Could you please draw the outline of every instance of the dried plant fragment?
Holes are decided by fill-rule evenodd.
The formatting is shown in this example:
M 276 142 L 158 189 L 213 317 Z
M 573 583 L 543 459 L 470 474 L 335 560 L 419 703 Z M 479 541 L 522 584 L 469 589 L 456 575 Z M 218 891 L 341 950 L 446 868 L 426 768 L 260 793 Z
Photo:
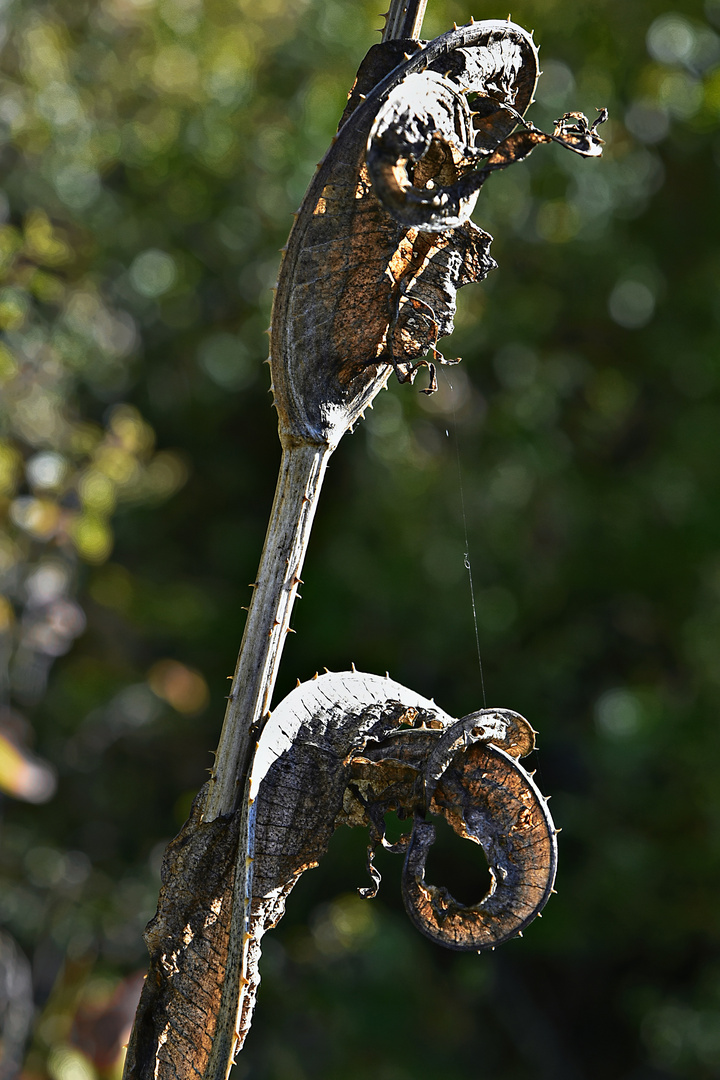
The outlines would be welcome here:
M 442 886 L 427 884 L 424 874 L 427 855 L 436 835 L 433 825 L 424 821 L 415 822 L 403 877 L 403 897 L 410 918 L 423 933 L 444 946 L 460 950 L 493 948 L 519 933 L 533 920 L 549 898 L 555 875 L 557 856 L 555 829 L 544 799 L 524 769 L 508 754 L 493 745 L 477 742 L 464 746 L 462 741 L 440 778 L 433 781 L 433 794 L 428 807 L 431 813 L 444 816 L 456 832 L 479 844 L 485 853 L 492 880 L 491 889 L 474 905 L 462 905 Z
M 605 108 L 592 125 L 581 112 L 568 113 L 558 120 L 552 135 L 541 132 L 522 116 L 530 103 L 538 76 L 537 53 L 529 35 L 502 33 L 507 24 L 479 24 L 490 29 L 482 46 L 472 50 L 458 48 L 451 55 L 456 64 L 440 76 L 437 62 L 421 73 L 410 75 L 387 96 L 377 115 L 368 140 L 367 163 L 372 185 L 380 201 L 399 223 L 430 232 L 459 227 L 469 219 L 481 188 L 491 172 L 522 160 L 540 143 L 555 142 L 587 158 L 601 155 L 603 144 L 595 129 L 608 118 Z M 516 124 L 524 125 L 526 130 L 511 135 Z
M 536 76 L 535 50 L 527 33 L 510 23 L 481 23 L 458 29 L 418 49 L 416 43 L 402 43 L 416 52 L 399 62 L 396 41 L 376 46 L 364 61 L 336 138 L 309 187 L 288 240 L 274 302 L 271 338 L 271 368 L 281 439 L 286 447 L 308 442 L 333 446 L 360 416 L 394 369 L 402 380 L 413 380 L 418 360 L 431 350 L 438 361 L 437 340 L 452 331 L 456 289 L 469 282 L 481 280 L 495 265 L 489 254 L 490 236 L 468 222 L 455 232 L 423 233 L 389 215 L 373 192 L 366 157 L 368 140 L 378 112 L 396 89 L 432 67 L 429 77 L 438 88 L 450 68 L 467 82 L 487 66 L 489 92 L 506 94 L 525 109 L 531 98 Z M 482 120 L 471 118 L 465 97 L 452 87 L 448 91 L 448 109 L 458 106 L 469 136 L 479 144 L 494 147 L 515 127 L 516 119 L 496 107 Z M 436 140 L 437 156 L 429 155 L 422 183 L 455 178 L 458 166 Z
M 433 361 L 445 363 L 437 342 L 453 330 L 456 291 L 466 283 L 482 280 L 495 265 L 489 253 L 491 237 L 468 220 L 482 185 L 491 172 L 522 159 L 540 142 L 554 141 L 588 157 L 600 153 L 601 143 L 591 125 L 577 112 L 564 117 L 550 136 L 529 125 L 517 135 L 511 134 L 531 101 L 538 75 L 537 52 L 529 34 L 510 22 L 489 21 L 459 28 L 418 49 L 399 63 L 397 41 L 374 47 L 363 63 L 337 135 L 307 191 L 289 239 L 278 282 L 272 318 L 271 365 L 281 439 L 286 447 L 309 442 L 333 447 L 359 417 L 394 369 L 400 381 L 412 381 L 420 365 L 430 367 L 429 393 L 436 387 Z
M 151 959 L 127 1053 L 124 1076 L 128 1078 L 170 1075 L 180 1077 L 201 1075 L 209 1059 L 216 1028 L 230 937 L 235 862 L 240 820 L 238 814 L 203 824 L 201 817 L 207 785 L 197 795 L 189 820 L 165 852 L 161 871 L 162 885 L 157 913 L 144 932 Z
M 544 905 L 552 887 L 556 863 L 555 834 L 544 800 L 514 756 L 534 749 L 534 733 L 525 719 L 508 710 L 483 710 L 456 721 L 435 704 L 388 678 L 354 672 L 325 674 L 299 686 L 274 710 L 257 742 L 242 807 L 229 817 L 202 822 L 207 790 L 201 790 L 187 825 L 169 847 L 162 868 L 163 887 L 157 913 L 144 935 L 152 958 L 126 1060 L 125 1077 L 222 1077 L 250 1028 L 257 988 L 262 936 L 283 917 L 286 899 L 302 872 L 317 865 L 338 825 L 365 826 L 371 831 L 368 866 L 373 886 L 360 892 L 373 897 L 381 880 L 371 861 L 377 845 L 406 854 L 402 893 L 410 918 L 424 933 L 449 948 L 477 950 L 492 946 L 520 931 Z M 423 818 L 428 814 L 442 815 L 459 834 L 481 844 L 498 884 L 478 906 L 463 908 L 445 889 L 425 884 L 423 870 L 435 831 Z M 384 816 L 390 811 L 414 821 L 411 836 L 395 846 L 384 841 Z
M 403 892 L 410 917 L 422 931 L 449 948 L 480 950 L 520 932 L 544 905 L 552 887 L 556 864 L 555 831 L 540 792 L 512 755 L 533 749 L 533 732 L 526 720 L 508 710 L 483 710 L 456 722 L 433 703 L 390 679 L 357 672 L 329 673 L 299 686 L 275 709 L 258 742 L 249 780 L 247 809 L 242 830 L 236 895 L 243 898 L 241 989 L 237 1052 L 249 1028 L 257 985 L 261 938 L 281 917 L 287 895 L 303 871 L 318 864 L 336 827 L 342 824 L 369 826 L 371 839 L 370 868 L 374 886 L 361 892 L 370 897 L 376 893 L 380 877 L 372 867 L 372 851 L 377 844 L 407 853 Z M 444 816 L 458 834 L 482 844 L 499 886 L 475 908 L 462 908 L 440 887 L 426 904 L 418 892 L 433 890 L 422 881 L 422 869 L 432 838 L 432 826 L 422 820 L 427 812 Z M 384 840 L 383 816 L 391 810 L 415 820 L 410 841 L 390 846 Z

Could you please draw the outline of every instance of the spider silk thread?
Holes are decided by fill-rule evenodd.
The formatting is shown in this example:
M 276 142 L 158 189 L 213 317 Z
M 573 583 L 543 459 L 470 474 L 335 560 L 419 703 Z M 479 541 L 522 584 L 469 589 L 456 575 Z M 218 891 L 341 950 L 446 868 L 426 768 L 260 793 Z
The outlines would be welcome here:
M 452 396 L 452 418 L 453 440 L 455 445 L 461 510 L 463 523 L 464 547 L 463 562 L 468 575 L 468 579 L 479 669 L 483 702 L 483 708 L 487 708 L 487 702 L 477 614 L 470 553 L 467 519 L 462 476 L 461 460 L 458 436 L 456 405 L 454 395 L 454 388 L 445 372 L 440 372 L 446 381 Z M 450 438 L 449 431 L 446 427 L 446 437 Z

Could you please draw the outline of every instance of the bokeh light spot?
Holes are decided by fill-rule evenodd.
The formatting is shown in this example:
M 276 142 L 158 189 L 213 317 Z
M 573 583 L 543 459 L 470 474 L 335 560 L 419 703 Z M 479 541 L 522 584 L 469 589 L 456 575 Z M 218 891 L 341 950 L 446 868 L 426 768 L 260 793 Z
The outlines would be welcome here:
M 611 292 L 608 302 L 608 308 L 611 318 L 619 325 L 626 329 L 640 329 L 649 323 L 654 313 L 655 307 L 655 298 L 651 290 L 646 284 L 633 280 L 624 280 L 617 283 Z
M 100 563 L 105 561 L 111 553 L 113 542 L 112 532 L 106 523 L 98 517 L 88 514 L 83 514 L 76 518 L 72 525 L 71 533 L 73 542 L 80 556 L 89 563 Z
M 159 661 L 148 672 L 148 683 L 155 694 L 164 700 L 179 712 L 190 715 L 198 713 L 206 707 L 209 701 L 209 691 L 206 681 L 199 672 L 177 661 L 168 659 Z
M 695 43 L 695 36 L 692 24 L 680 14 L 673 12 L 669 12 L 655 19 L 648 30 L 646 39 L 648 51 L 652 57 L 661 63 L 668 65 L 688 62 L 692 55 Z
M 60 487 L 68 471 L 68 464 L 63 456 L 55 452 L 47 451 L 35 455 L 26 462 L 26 474 L 30 485 L 36 489 L 45 490 L 53 490 Z
M 614 688 L 603 693 L 597 701 L 595 707 L 595 715 L 597 726 L 601 732 L 613 738 L 623 738 L 633 735 L 638 729 L 640 725 L 641 714 L 640 705 L 636 696 L 631 692 L 623 688 Z
M 131 283 L 136 292 L 149 298 L 156 298 L 168 292 L 174 284 L 177 278 L 177 269 L 174 259 L 167 253 L 155 248 L 147 250 L 136 257 L 131 266 L 129 274 Z

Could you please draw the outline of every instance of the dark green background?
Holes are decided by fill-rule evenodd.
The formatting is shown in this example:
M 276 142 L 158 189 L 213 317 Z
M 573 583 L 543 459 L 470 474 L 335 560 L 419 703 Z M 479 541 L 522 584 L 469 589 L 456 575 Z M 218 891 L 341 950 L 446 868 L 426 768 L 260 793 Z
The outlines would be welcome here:
M 488 704 L 518 709 L 540 730 L 537 779 L 561 828 L 558 894 L 524 937 L 487 956 L 448 954 L 414 933 L 399 903 L 399 861 L 387 855 L 381 897 L 365 904 L 364 836 L 340 832 L 323 867 L 305 876 L 266 945 L 256 1021 L 234 1075 L 262 1080 L 468 1080 L 651 1080 L 720 1077 L 720 607 L 720 361 L 719 328 L 720 5 L 523 0 L 511 15 L 535 34 L 545 72 L 531 117 L 546 129 L 566 109 L 610 108 L 603 159 L 582 161 L 553 145 L 486 184 L 473 217 L 493 235 L 497 272 L 461 293 L 456 333 L 444 351 L 463 358 L 431 400 L 396 382 L 331 460 L 275 699 L 322 667 L 385 672 L 460 716 L 483 705 L 464 553 L 464 498 Z M 48 557 L 65 559 L 88 629 L 53 666 L 44 695 L 16 689 L 15 705 L 33 724 L 36 752 L 58 772 L 58 793 L 43 806 L 5 800 L 0 917 L 34 962 L 38 1018 L 26 1076 L 92 1080 L 94 1067 L 70 1047 L 77 996 L 92 1004 L 146 962 L 140 931 L 155 908 L 159 854 L 182 822 L 211 761 L 269 510 L 279 456 L 265 360 L 272 284 L 293 213 L 327 144 L 364 51 L 378 39 L 376 1 L 206 0 L 57 0 L 7 4 L 0 114 L 8 211 L 6 281 L 0 304 L 8 335 L 6 438 L 25 459 L 50 449 L 66 454 L 68 479 L 52 498 L 87 523 L 43 539 L 8 523 L 22 556 L 7 595 L 22 618 L 24 574 Z M 120 404 L 133 405 L 132 430 L 145 433 L 134 476 L 152 474 L 149 424 L 171 476 L 83 504 L 82 472 Z M 203 675 L 211 703 L 196 715 L 175 710 L 147 686 L 148 671 L 170 658 Z M 477 853 L 449 844 L 432 871 L 469 900 L 483 877 Z M 425 37 L 475 18 L 505 18 L 506 8 L 430 0 Z M 38 385 L 60 420 L 40 438 L 13 420 L 14 405 Z M 32 236 L 45 213 L 60 249 Z

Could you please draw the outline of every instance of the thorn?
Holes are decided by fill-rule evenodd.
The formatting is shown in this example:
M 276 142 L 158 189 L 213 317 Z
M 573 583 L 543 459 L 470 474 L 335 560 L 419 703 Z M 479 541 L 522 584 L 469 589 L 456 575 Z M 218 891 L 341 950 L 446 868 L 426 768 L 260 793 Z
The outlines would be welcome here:
M 543 917 L 541 912 L 538 912 L 537 914 L 537 918 L 541 918 Z
M 287 243 L 278 250 L 282 254 L 286 253 L 288 247 Z
M 289 627 L 286 627 L 286 633 L 296 633 L 296 632 L 293 628 Z
M 562 827 L 555 829 L 555 834 L 556 836 L 561 832 L 563 831 Z
M 296 688 L 301 686 L 301 683 L 298 677 L 296 683 Z
M 363 94 L 359 94 L 358 96 L 361 101 L 362 101 L 366 100 L 367 96 L 368 95 Z
M 232 680 L 234 676 L 232 675 L 230 675 L 225 678 L 228 680 Z M 217 753 L 215 752 L 217 751 L 212 751 L 213 754 Z
M 404 56 L 405 60 L 410 60 L 411 58 L 411 54 L 404 52 Z
M 458 30 L 458 26 L 456 22 L 453 22 L 453 28 L 456 32 Z
M 389 673 L 387 670 L 385 673 L 385 677 L 388 679 L 390 678 Z
M 351 668 L 352 672 L 356 672 L 356 670 L 357 670 L 355 665 L 354 662 L 351 662 Z
M 471 25 L 475 23 L 475 20 L 473 16 L 472 17 L 471 15 L 470 20 Z
M 240 608 L 240 610 L 244 610 L 247 612 L 249 612 L 249 607 L 247 606 L 241 605 Z
M 550 893 L 556 895 L 557 895 L 557 891 L 555 888 L 551 888 Z
M 254 588 L 258 586 L 259 584 L 260 583 L 256 581 L 256 582 L 251 583 L 250 582 L 248 587 Z
M 313 677 L 313 681 L 317 680 L 319 677 L 318 672 L 316 671 Z
M 518 931 L 517 936 L 517 937 L 521 938 L 524 936 L 522 931 Z

